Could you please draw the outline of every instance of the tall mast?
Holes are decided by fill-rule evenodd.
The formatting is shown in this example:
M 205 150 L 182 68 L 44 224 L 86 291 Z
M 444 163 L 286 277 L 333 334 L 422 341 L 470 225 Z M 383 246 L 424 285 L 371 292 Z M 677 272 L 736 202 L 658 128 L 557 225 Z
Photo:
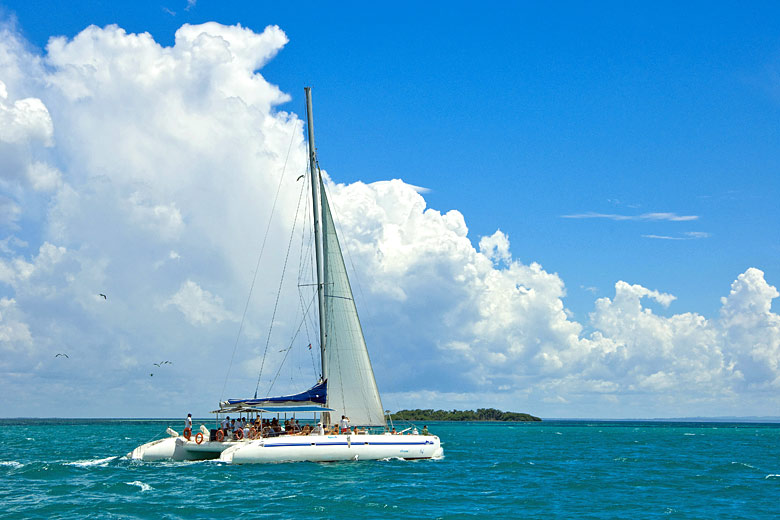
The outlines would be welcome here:
M 317 274 L 317 288 L 319 311 L 320 345 L 322 378 L 327 380 L 326 357 L 325 353 L 326 345 L 326 328 L 324 282 L 325 262 L 323 255 L 323 242 L 321 234 L 321 212 L 319 192 L 320 182 L 319 168 L 317 166 L 316 151 L 314 139 L 312 105 L 311 96 L 311 87 L 305 87 L 309 152 L 309 162 L 312 194 L 313 212 Z

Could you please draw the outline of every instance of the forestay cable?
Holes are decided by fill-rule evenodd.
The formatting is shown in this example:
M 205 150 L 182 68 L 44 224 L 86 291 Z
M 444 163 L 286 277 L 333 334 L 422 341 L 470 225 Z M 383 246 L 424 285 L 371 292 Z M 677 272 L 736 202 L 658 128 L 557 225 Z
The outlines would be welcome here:
M 228 369 L 225 378 L 219 401 L 223 400 L 227 382 L 229 378 L 237 348 L 243 328 L 248 308 L 256 281 L 257 274 L 269 233 L 273 217 L 284 177 L 290 154 L 292 145 L 296 134 L 297 124 L 291 133 L 291 137 L 282 171 L 280 177 L 265 233 L 258 258 L 247 298 L 243 312 L 238 333 L 231 356 Z

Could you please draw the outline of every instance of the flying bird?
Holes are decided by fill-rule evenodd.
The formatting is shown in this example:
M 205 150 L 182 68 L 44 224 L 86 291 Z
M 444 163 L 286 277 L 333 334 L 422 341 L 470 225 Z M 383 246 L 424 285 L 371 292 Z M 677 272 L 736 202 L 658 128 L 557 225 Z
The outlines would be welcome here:
M 166 364 L 174 364 L 170 361 L 166 361 L 168 360 L 158 363 L 153 363 L 153 365 L 160 367 Z
M 150 373 L 150 377 L 151 377 L 155 374 L 152 373 Z
M 101 293 L 100 292 L 99 296 L 104 298 L 104 300 L 107 300 L 107 296 L 105 294 Z
M 55 358 L 62 356 L 62 357 L 69 358 L 69 356 L 67 354 L 63 353 L 57 353 L 55 356 Z

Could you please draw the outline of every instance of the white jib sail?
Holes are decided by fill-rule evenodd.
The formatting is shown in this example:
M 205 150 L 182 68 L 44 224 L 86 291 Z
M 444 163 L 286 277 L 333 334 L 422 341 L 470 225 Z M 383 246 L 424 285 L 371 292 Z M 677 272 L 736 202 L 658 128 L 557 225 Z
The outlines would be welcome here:
M 336 424 L 343 414 L 349 417 L 351 425 L 385 426 L 383 409 L 350 285 L 339 242 L 323 184 L 320 183 L 322 210 L 323 251 L 325 262 L 324 285 L 326 314 L 326 330 L 325 353 L 327 368 L 327 406 L 335 410 L 330 414 Z

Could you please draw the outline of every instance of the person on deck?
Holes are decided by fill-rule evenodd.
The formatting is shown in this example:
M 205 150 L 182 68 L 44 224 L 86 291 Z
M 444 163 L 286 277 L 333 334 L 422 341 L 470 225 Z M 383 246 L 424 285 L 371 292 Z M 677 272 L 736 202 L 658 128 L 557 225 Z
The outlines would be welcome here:
M 343 433 L 348 433 L 349 429 L 349 419 L 344 415 L 343 414 L 339 425 L 340 431 L 340 433 L 345 434 Z
M 187 417 L 185 421 L 185 430 L 188 429 L 191 431 L 192 429 L 192 420 L 191 413 L 188 413 Z
M 425 425 L 420 433 L 425 436 L 431 435 L 430 434 L 428 430 L 427 425 Z

